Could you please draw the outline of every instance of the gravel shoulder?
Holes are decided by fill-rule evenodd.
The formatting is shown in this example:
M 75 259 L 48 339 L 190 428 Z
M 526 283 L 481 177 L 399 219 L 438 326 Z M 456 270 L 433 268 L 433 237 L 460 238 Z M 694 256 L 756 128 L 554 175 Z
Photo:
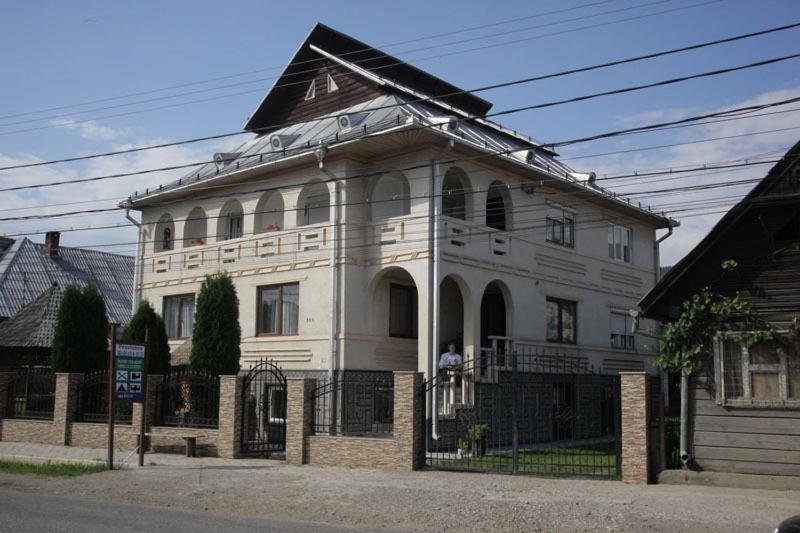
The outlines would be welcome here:
M 153 465 L 70 478 L 48 478 L 29 475 L 0 474 L 0 487 L 12 490 L 159 507 L 176 508 L 186 511 L 289 520 L 299 520 L 360 527 L 412 531 L 672 531 L 737 532 L 771 531 L 782 519 L 800 512 L 800 491 L 776 491 L 661 485 L 633 486 L 611 481 L 555 480 L 530 477 L 431 471 L 392 473 L 374 470 L 289 466 L 277 461 L 204 461 L 189 465 Z

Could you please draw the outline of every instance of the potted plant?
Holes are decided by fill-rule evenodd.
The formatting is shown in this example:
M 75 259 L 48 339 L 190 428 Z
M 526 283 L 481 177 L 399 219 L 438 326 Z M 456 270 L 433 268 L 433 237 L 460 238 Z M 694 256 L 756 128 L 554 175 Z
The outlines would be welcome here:
M 467 431 L 467 435 L 472 444 L 472 456 L 479 457 L 485 455 L 487 446 L 487 437 L 489 433 L 489 428 L 488 424 L 473 424 Z

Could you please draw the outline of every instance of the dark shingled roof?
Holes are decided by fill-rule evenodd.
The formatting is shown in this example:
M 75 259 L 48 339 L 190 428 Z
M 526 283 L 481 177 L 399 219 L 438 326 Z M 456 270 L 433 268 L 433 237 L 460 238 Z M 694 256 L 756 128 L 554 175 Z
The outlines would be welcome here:
M 18 313 L 0 324 L 0 347 L 27 348 L 51 348 L 58 312 L 62 297 L 62 290 L 58 285 L 54 284 Z
M 60 246 L 57 257 L 50 257 L 43 249 L 43 245 L 24 238 L 14 242 L 0 257 L 0 317 L 13 317 L 56 282 L 63 288 L 71 284 L 84 285 L 94 283 L 104 298 L 109 321 L 125 324 L 130 320 L 133 294 L 134 257 L 85 249 Z

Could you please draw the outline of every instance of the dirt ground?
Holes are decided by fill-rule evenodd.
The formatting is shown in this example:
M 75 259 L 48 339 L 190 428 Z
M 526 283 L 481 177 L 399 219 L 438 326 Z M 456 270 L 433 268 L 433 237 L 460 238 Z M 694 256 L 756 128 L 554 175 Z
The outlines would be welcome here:
M 611 481 L 557 480 L 530 477 L 429 471 L 393 473 L 371 470 L 287 466 L 279 461 L 239 461 L 235 463 L 209 459 L 193 465 L 152 465 L 72 478 L 49 478 L 26 475 L 0 474 L 0 487 L 14 490 L 181 509 L 191 511 L 319 522 L 403 531 L 633 531 L 771 532 L 782 519 L 800 512 L 800 491 L 773 491 L 667 485 L 633 486 Z

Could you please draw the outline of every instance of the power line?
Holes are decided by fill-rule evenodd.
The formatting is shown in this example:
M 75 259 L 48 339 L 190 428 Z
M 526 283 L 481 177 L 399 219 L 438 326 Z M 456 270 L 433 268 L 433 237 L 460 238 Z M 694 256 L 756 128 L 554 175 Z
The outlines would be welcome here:
M 624 93 L 661 86 L 758 67 L 797 58 L 800 54 L 794 54 L 739 66 L 670 79 L 648 84 L 590 94 L 563 100 L 492 113 L 483 116 L 469 115 L 458 120 L 471 120 L 510 114 L 526 110 L 537 109 L 592 99 L 598 97 Z M 114 151 L 11 166 L 0 167 L 0 171 L 13 169 L 26 168 L 126 154 L 148 150 L 225 138 L 250 133 L 246 131 L 237 131 L 167 143 Z M 468 91 L 458 91 L 444 95 L 444 97 L 471 92 L 477 92 L 550 78 L 572 74 L 619 64 L 642 60 L 705 46 L 712 46 L 712 44 L 701 43 L 693 46 L 628 59 L 540 76 L 496 84 Z M 321 119 L 317 118 L 312 120 L 292 122 L 274 126 L 270 129 L 276 129 L 310 123 Z M 361 111 L 372 111 L 397 107 L 405 104 L 394 104 L 372 108 L 367 108 Z M 443 96 L 438 96 L 418 99 L 408 103 L 430 101 Z
M 73 104 L 64 104 L 47 108 L 11 114 L 0 115 L 0 119 L 11 118 L 47 112 L 123 99 L 150 94 L 218 81 L 286 68 L 288 63 L 280 65 L 222 76 L 193 81 L 154 89 L 99 99 L 91 100 Z M 370 51 L 379 51 L 378 46 L 382 49 L 451 35 L 455 33 L 462 33 L 511 23 L 595 6 L 613 2 L 618 0 L 604 0 L 597 2 L 592 2 L 571 7 L 528 16 L 518 17 L 501 21 L 459 29 L 397 42 L 384 44 L 373 47 L 369 46 L 364 48 L 342 53 L 339 57 L 343 57 Z M 324 58 L 297 61 L 295 64 L 310 64 L 324 62 Z

